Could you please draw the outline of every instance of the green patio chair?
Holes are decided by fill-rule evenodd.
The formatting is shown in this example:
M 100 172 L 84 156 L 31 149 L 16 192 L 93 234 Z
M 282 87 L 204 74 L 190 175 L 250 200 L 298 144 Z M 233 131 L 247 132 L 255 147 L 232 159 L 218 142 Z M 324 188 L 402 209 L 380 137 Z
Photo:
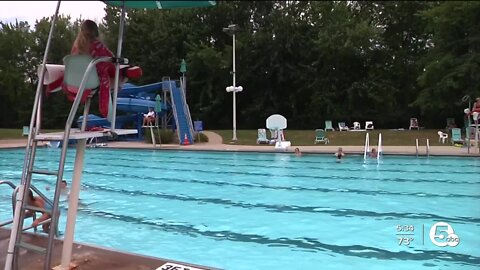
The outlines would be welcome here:
M 22 132 L 22 136 L 28 136 L 29 134 L 29 126 L 23 126 Z
M 330 120 L 326 120 L 325 123 L 325 131 L 332 130 L 330 131 L 335 131 L 332 125 L 332 121 Z
M 464 143 L 464 141 L 461 136 L 461 129 L 459 128 L 452 128 L 451 131 L 452 133 L 451 138 L 451 142 L 452 144 L 459 143 Z
M 314 143 L 316 144 L 320 142 L 324 142 L 326 144 L 330 143 L 329 142 L 329 140 L 326 136 L 326 132 L 322 129 L 316 129 L 315 132 L 315 139 Z

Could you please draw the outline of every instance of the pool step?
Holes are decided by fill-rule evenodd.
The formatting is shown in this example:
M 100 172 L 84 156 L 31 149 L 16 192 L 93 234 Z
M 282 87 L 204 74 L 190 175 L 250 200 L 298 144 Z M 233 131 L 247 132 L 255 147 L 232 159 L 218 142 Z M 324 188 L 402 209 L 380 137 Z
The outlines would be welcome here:
M 58 174 L 58 172 L 56 171 L 52 171 L 37 169 L 33 169 L 35 170 L 31 170 L 30 172 L 35 174 L 52 175 L 57 176 Z
M 25 205 L 24 209 L 25 207 L 25 209 L 34 211 L 39 212 L 45 212 L 51 214 L 51 211 L 47 210 L 43 208 L 33 206 L 29 205 Z
M 37 253 L 44 254 L 46 253 L 46 248 L 45 248 L 35 245 L 24 242 L 20 242 L 16 244 L 17 247 L 32 251 Z

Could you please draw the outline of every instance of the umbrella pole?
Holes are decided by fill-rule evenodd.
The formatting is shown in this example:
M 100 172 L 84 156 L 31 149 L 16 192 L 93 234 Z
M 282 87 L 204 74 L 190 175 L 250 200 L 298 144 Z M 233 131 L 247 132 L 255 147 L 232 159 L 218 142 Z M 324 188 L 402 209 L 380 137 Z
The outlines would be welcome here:
M 118 61 L 115 63 L 116 67 L 114 86 L 113 99 L 112 103 L 113 107 L 112 115 L 111 132 L 115 132 L 116 117 L 117 99 L 119 84 L 120 63 Z M 121 15 L 121 19 L 119 27 L 119 33 L 116 56 L 117 60 L 121 57 L 123 39 L 123 35 L 125 18 L 125 1 L 123 1 Z

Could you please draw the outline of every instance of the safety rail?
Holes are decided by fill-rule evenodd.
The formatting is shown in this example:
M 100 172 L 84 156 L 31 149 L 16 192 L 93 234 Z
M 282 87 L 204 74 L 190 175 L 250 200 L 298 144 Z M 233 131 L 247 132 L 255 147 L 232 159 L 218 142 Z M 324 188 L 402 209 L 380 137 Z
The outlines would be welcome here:
M 162 87 L 164 91 L 166 82 L 168 82 L 168 88 L 167 88 L 170 95 L 171 105 L 173 112 L 174 117 L 176 126 L 177 134 L 180 144 L 181 142 L 181 135 L 179 131 L 179 121 L 177 115 L 177 110 L 174 98 L 173 99 L 172 87 L 170 79 L 170 77 L 163 77 L 162 80 Z
M 184 101 L 184 111 L 186 115 L 190 131 L 190 133 L 193 136 L 194 133 L 193 123 L 192 121 L 190 112 L 188 104 L 186 98 L 185 83 L 184 85 L 183 80 L 180 80 L 180 84 L 182 91 L 181 90 L 182 97 Z M 193 141 L 193 137 L 192 136 L 192 143 L 194 143 Z
M 416 157 L 420 156 L 419 155 L 419 140 L 417 137 L 415 141 L 416 153 Z M 429 156 L 430 150 L 430 145 L 428 137 L 426 140 L 426 156 Z
M 378 140 L 377 153 L 376 158 L 378 163 L 380 161 L 380 157 L 383 152 L 382 145 L 382 137 L 381 133 L 379 133 Z M 364 160 L 368 159 L 367 158 L 368 153 L 370 152 L 370 147 L 369 134 L 367 131 L 365 139 L 364 156 Z
M 16 195 L 18 191 L 18 187 L 10 181 L 5 180 L 1 180 L 0 183 L 0 185 L 4 184 L 9 186 L 14 190 L 12 194 L 12 213 L 14 213 L 16 199 Z M 14 221 L 13 217 L 11 220 L 8 220 L 0 223 L 0 227 L 2 227 L 13 223 Z M 33 222 L 36 218 L 36 215 L 31 215 Z M 36 232 L 36 227 L 34 227 L 34 231 Z M 30 216 L 28 216 L 24 218 L 29 218 Z M 41 196 L 43 196 L 42 198 L 44 197 L 43 193 Z
M 12 210 L 14 209 L 15 205 L 15 195 L 14 197 L 15 193 L 16 187 L 11 181 L 2 180 L 1 182 L 0 180 L 0 185 L 4 184 L 9 186 L 15 191 L 12 194 Z M 1 227 L 5 225 L 8 225 L 6 224 L 0 224 L 0 228 Z M 12 221 L 13 223 L 13 220 Z
M 365 139 L 364 155 L 364 160 L 368 159 L 367 158 L 367 154 L 370 150 L 369 138 L 369 134 L 367 131 Z

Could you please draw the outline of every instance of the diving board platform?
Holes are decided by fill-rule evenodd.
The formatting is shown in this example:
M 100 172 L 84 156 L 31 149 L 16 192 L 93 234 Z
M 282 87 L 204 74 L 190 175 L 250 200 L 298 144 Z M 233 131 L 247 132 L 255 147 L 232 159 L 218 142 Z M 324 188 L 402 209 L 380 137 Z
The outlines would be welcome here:
M 76 140 L 93 138 L 104 137 L 108 137 L 113 135 L 110 129 L 105 129 L 101 131 L 80 131 L 80 129 L 71 129 L 69 136 L 69 139 Z M 64 132 L 55 132 L 51 133 L 41 133 L 35 136 L 35 140 L 40 141 L 56 141 L 63 140 Z M 115 129 L 114 134 L 118 136 L 123 135 L 127 135 L 136 134 L 139 132 L 135 129 Z

